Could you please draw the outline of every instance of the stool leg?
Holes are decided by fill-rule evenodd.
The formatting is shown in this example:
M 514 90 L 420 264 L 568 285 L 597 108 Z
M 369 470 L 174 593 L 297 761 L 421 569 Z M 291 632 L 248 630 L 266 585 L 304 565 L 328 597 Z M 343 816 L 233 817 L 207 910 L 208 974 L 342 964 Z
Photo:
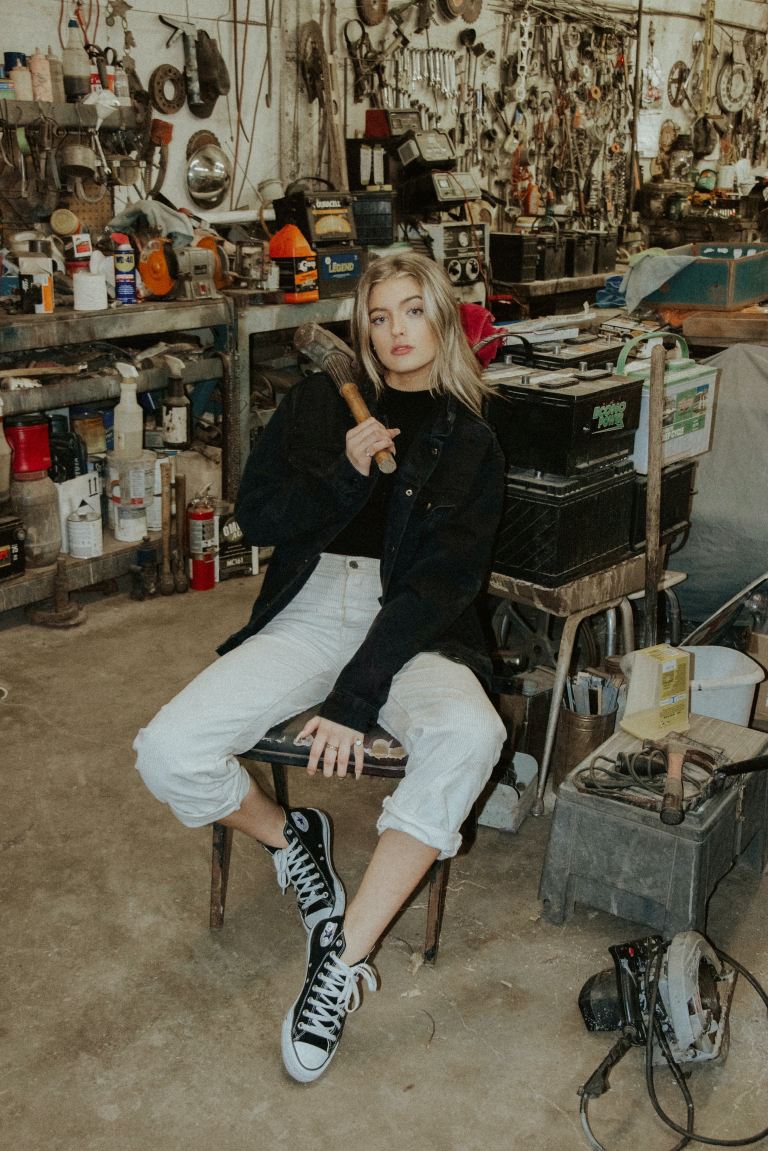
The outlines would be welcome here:
M 435 964 L 439 945 L 440 936 L 449 872 L 449 859 L 435 860 L 429 871 L 429 881 L 426 930 L 424 952 L 424 963 Z
M 223 925 L 233 834 L 233 829 L 215 822 L 212 826 L 212 857 L 210 907 L 210 919 L 209 924 L 211 929 L 220 929 Z
M 287 811 L 288 807 L 288 793 L 284 765 L 276 763 L 272 765 L 272 772 L 275 796 L 275 801 Z
M 561 636 L 555 677 L 547 724 L 544 747 L 538 773 L 537 792 L 532 807 L 532 815 L 539 816 L 544 814 L 544 795 L 559 717 L 560 708 L 572 655 L 576 633 L 581 622 L 591 614 L 593 609 L 587 609 L 568 616 L 565 622 Z
M 619 603 L 619 609 L 621 614 L 624 652 L 628 653 L 634 650 L 635 644 L 634 616 L 631 602 L 627 597 L 623 597 Z

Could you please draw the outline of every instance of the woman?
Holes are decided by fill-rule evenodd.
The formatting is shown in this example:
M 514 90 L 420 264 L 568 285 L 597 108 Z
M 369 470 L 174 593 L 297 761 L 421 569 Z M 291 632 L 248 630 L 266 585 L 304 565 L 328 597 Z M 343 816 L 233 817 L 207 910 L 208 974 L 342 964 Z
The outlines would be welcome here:
M 358 1003 L 358 979 L 375 989 L 376 975 L 366 960 L 380 936 L 437 857 L 452 857 L 461 845 L 460 829 L 499 756 L 505 731 L 478 679 L 489 667 L 475 605 L 487 572 L 502 502 L 503 461 L 494 436 L 480 415 L 486 387 L 461 327 L 450 284 L 440 266 L 417 254 L 399 253 L 375 259 L 360 281 L 351 330 L 364 375 L 359 384 L 373 414 L 356 426 L 330 378 L 319 372 L 296 385 L 280 404 L 246 466 L 235 514 L 249 544 L 275 547 L 249 623 L 219 649 L 222 657 L 185 688 L 137 737 L 138 767 L 149 788 L 191 828 L 218 821 L 257 839 L 272 853 L 281 887 L 294 886 L 307 935 L 307 981 L 283 1023 L 282 1050 L 287 1071 L 303 1083 L 320 1076 L 335 1053 L 347 1013 Z M 327 816 L 312 808 L 284 810 L 260 789 L 235 758 L 277 723 L 315 706 L 317 712 L 300 733 L 311 745 L 308 774 L 361 773 L 364 733 L 377 719 L 409 752 L 406 776 L 383 802 L 378 843 L 357 893 L 348 905 L 331 857 L 331 830 Z M 372 460 L 380 449 L 396 453 L 397 471 L 381 475 Z

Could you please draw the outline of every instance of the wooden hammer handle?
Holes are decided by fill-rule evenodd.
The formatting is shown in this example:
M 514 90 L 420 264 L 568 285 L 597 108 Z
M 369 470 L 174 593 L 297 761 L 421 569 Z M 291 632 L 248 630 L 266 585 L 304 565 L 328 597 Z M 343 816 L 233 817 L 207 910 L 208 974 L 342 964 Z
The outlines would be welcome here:
M 346 402 L 356 423 L 360 424 L 370 417 L 370 413 L 357 385 L 351 380 L 338 385 L 340 393 Z M 381 472 L 389 475 L 396 470 L 396 463 L 393 454 L 385 450 L 381 450 L 374 454 L 375 461 Z
M 676 825 L 681 823 L 684 817 L 683 804 L 683 792 L 682 769 L 684 752 L 670 749 L 667 754 L 667 771 L 660 815 L 661 821 L 668 825 Z

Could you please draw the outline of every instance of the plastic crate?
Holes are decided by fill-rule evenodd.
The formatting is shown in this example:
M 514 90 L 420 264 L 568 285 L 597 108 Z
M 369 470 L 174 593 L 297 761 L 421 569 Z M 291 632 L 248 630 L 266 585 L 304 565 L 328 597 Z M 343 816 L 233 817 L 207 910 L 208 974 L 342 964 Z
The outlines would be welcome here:
M 661 475 L 660 532 L 662 539 L 668 540 L 689 527 L 691 518 L 696 470 L 696 460 L 687 460 L 663 468 Z M 635 479 L 630 545 L 634 551 L 645 547 L 645 528 L 647 485 L 647 475 L 636 474 Z
M 508 471 L 506 479 L 506 497 L 492 565 L 494 571 L 546 586 L 558 586 L 580 576 L 600 569 L 628 554 L 634 476 L 631 464 L 608 465 L 584 477 L 544 476 L 532 471 Z
M 358 242 L 365 246 L 382 247 L 392 245 L 396 239 L 395 192 L 354 192 L 352 208 L 356 227 Z

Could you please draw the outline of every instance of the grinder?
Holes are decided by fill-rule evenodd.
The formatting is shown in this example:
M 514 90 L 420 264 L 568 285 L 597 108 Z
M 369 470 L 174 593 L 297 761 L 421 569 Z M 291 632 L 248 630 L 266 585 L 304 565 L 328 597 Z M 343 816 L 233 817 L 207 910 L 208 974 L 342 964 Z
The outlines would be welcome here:
M 184 298 L 193 300 L 215 298 L 219 296 L 215 281 L 216 271 L 216 254 L 210 248 L 193 246 L 176 249 L 168 238 L 159 237 L 149 241 L 142 250 L 139 261 L 139 271 L 146 290 L 153 297 L 159 299 Z

